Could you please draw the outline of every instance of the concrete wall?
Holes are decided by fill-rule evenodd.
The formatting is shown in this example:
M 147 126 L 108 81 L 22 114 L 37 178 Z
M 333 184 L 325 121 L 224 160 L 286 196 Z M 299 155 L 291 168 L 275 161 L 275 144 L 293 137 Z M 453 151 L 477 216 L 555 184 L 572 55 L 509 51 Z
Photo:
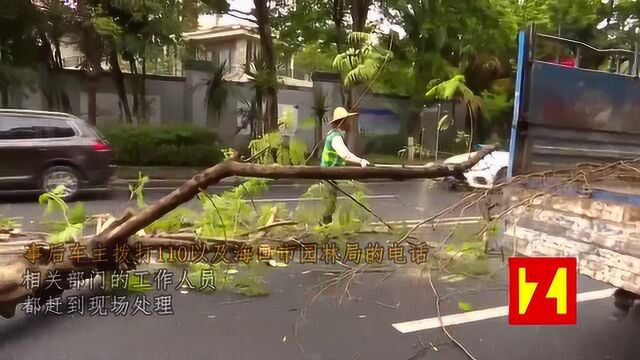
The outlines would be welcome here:
M 176 77 L 148 75 L 146 81 L 146 88 L 147 116 L 150 124 L 157 125 L 178 122 L 184 122 L 186 118 L 185 107 L 185 94 L 186 78 Z M 109 74 L 103 74 L 97 80 L 97 120 L 99 125 L 124 123 L 125 119 L 113 79 Z M 82 71 L 69 70 L 64 72 L 62 83 L 71 104 L 71 113 L 87 120 L 87 79 Z M 40 90 L 32 91 L 26 91 L 22 96 L 16 95 L 11 97 L 11 102 L 10 106 L 27 109 L 46 110 L 47 104 Z M 134 76 L 125 73 L 125 85 L 128 95 L 129 106 L 133 110 L 133 90 Z
M 238 110 L 243 101 L 250 101 L 254 96 L 253 86 L 249 83 L 229 82 L 227 100 L 219 119 L 207 109 L 208 86 L 212 76 L 209 72 L 197 70 L 186 70 L 183 77 L 177 77 L 148 75 L 146 81 L 148 123 L 155 125 L 174 123 L 183 123 L 204 127 L 217 129 L 225 145 L 238 147 L 246 145 L 249 140 L 249 129 L 238 132 L 239 115 Z M 406 142 L 406 133 L 408 114 L 408 100 L 404 98 L 375 95 L 367 95 L 358 103 L 362 136 L 355 151 L 362 153 L 368 149 L 379 151 L 385 148 L 387 153 L 396 153 Z M 281 85 L 278 94 L 280 116 L 286 111 L 292 111 L 296 119 L 295 136 L 305 142 L 310 151 L 314 145 L 315 124 L 313 108 L 315 91 L 325 91 L 329 97 L 326 105 L 329 109 L 326 117 L 330 118 L 333 109 L 341 104 L 339 85 L 335 77 L 330 76 L 317 78 L 312 87 L 304 87 Z M 111 74 L 103 74 L 97 81 L 97 108 L 99 125 L 125 123 L 124 115 Z M 64 73 L 62 83 L 71 103 L 71 114 L 87 119 L 87 79 L 83 72 L 69 70 Z M 10 96 L 10 107 L 45 110 L 48 104 L 39 90 L 12 89 Z M 129 106 L 133 110 L 133 91 L 134 79 L 133 75 L 125 74 L 125 82 L 128 95 Z M 326 123 L 323 127 L 323 135 L 329 130 Z

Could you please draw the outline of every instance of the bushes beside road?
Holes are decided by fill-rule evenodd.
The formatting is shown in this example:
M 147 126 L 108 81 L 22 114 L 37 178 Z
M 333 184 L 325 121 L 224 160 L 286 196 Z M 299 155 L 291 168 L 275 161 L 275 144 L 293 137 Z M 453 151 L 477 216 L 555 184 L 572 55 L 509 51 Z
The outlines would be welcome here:
M 110 143 L 113 148 L 118 165 L 145 166 L 212 166 L 223 159 L 217 134 L 211 130 L 181 125 L 172 125 L 170 126 L 112 126 L 101 128 L 100 131 Z

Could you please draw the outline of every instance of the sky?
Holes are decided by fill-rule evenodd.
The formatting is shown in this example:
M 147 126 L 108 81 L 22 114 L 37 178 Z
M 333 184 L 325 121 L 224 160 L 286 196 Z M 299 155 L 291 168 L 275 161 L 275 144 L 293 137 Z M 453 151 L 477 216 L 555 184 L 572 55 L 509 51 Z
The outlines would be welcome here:
M 399 33 L 400 37 L 404 37 L 405 33 L 402 27 L 391 25 L 384 20 L 380 12 L 373 8 L 369 13 L 368 17 L 370 21 L 383 21 L 380 30 L 385 33 L 392 29 Z M 230 0 L 231 9 L 249 12 L 253 7 L 253 0 Z M 199 20 L 199 24 L 201 28 L 211 28 L 215 23 L 215 15 L 202 15 Z M 230 16 L 224 15 L 221 20 L 221 24 L 231 25 L 232 24 L 242 24 L 251 25 L 251 22 L 246 22 Z

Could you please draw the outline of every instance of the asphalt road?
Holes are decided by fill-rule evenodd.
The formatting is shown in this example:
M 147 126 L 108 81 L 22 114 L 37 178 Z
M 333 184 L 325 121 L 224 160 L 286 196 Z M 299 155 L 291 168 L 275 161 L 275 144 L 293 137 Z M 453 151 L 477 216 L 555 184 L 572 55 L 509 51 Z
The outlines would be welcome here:
M 388 220 L 420 219 L 441 210 L 462 197 L 461 193 L 441 191 L 430 191 L 432 183 L 424 181 L 408 181 L 404 182 L 385 182 L 368 184 L 366 192 L 370 198 L 366 201 L 378 215 Z M 22 217 L 26 227 L 38 222 L 44 212 L 44 206 L 37 204 L 37 195 L 29 194 L 5 192 L 0 194 L 0 215 Z M 103 191 L 86 193 L 77 200 L 84 203 L 87 214 L 111 213 L 118 215 L 131 206 L 135 206 L 135 201 L 129 201 L 129 191 L 124 189 L 117 189 L 108 193 Z M 269 201 L 283 202 L 290 208 L 294 208 L 297 203 L 297 199 L 308 189 L 308 184 L 272 185 L 267 192 L 256 197 L 257 202 Z M 145 194 L 145 202 L 150 203 L 158 200 L 169 193 L 170 189 L 146 189 Z M 209 189 L 212 193 L 218 193 L 231 189 L 231 186 L 216 186 Z M 196 210 L 199 206 L 198 200 L 193 200 L 186 205 Z M 465 213 L 472 215 L 474 208 Z
M 296 265 L 264 272 L 271 294 L 265 297 L 249 298 L 223 291 L 208 295 L 193 293 L 173 293 L 175 314 L 171 316 L 99 317 L 63 316 L 36 320 L 20 313 L 13 319 L 0 320 L 0 360 L 11 359 L 154 359 L 380 359 L 465 359 L 469 358 L 438 327 L 404 333 L 400 332 L 392 325 L 414 320 L 437 317 L 434 295 L 424 274 L 415 266 L 402 267 L 392 273 L 366 273 L 349 282 L 347 295 L 345 281 L 309 302 L 318 294 L 320 283 L 330 277 L 317 265 Z M 448 327 L 451 333 L 478 359 L 497 360 L 510 359 L 637 359 L 636 342 L 640 335 L 640 311 L 633 310 L 625 320 L 611 320 L 612 302 L 610 297 L 579 303 L 577 326 L 509 326 L 506 317 L 499 316 Z M 398 184 L 378 184 L 370 186 L 371 195 L 397 195 L 397 199 L 387 198 L 370 201 L 374 210 L 389 219 L 415 219 L 432 214 L 459 198 L 461 194 L 426 189 L 422 182 Z M 453 283 L 440 281 L 441 274 L 431 274 L 440 295 L 442 315 L 460 314 L 459 301 L 468 303 L 476 310 L 493 309 L 507 304 L 505 272 L 500 259 L 492 259 L 491 266 L 498 271 L 491 280 L 466 279 Z M 32 199 L 8 197 L 0 208 L 0 214 L 37 219 L 43 210 Z M 113 198 L 86 199 L 86 208 L 92 213 L 109 211 L 118 213 L 126 208 L 126 193 L 116 193 Z M 274 188 L 262 197 L 269 199 L 296 197 L 304 189 L 291 186 Z M 606 288 L 602 284 L 580 277 L 577 291 L 584 292 Z M 163 195 L 160 191 L 147 194 L 149 201 Z

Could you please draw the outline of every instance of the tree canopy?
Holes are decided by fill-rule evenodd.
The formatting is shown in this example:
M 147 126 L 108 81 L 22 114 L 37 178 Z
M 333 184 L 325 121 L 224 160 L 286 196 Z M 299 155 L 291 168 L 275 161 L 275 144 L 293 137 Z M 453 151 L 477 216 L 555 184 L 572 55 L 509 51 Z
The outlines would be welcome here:
M 183 55 L 182 32 L 196 30 L 199 14 L 221 13 L 255 23 L 261 38 L 262 73 L 255 75 L 276 86 L 267 86 L 261 91 L 267 103 L 260 116 L 268 118 L 269 128 L 275 127 L 277 86 L 276 71 L 293 58 L 297 72 L 338 71 L 343 72 L 343 85 L 366 84 L 376 92 L 408 95 L 414 100 L 415 111 L 424 103 L 429 86 L 462 74 L 470 91 L 487 99 L 507 97 L 512 87 L 517 30 L 535 22 L 539 31 L 587 42 L 599 47 L 634 48 L 639 34 L 640 5 L 635 1 L 565 0 L 304 0 L 280 1 L 254 0 L 252 11 L 234 10 L 228 0 L 148 0 L 144 1 L 98 0 L 79 0 L 72 6 L 65 0 L 45 0 L 35 3 L 28 0 L 1 0 L 0 29 L 0 91 L 3 105 L 7 105 L 7 87 L 12 84 L 40 86 L 45 94 L 49 108 L 68 110 L 68 101 L 57 86 L 56 75 L 64 66 L 59 46 L 64 37 L 76 39 L 86 58 L 81 68 L 93 71 L 111 71 L 122 102 L 127 103 L 121 73 L 126 70 L 145 76 L 147 63 L 159 58 Z M 544 43 L 539 54 L 552 60 L 572 55 L 572 50 Z M 585 66 L 596 68 L 606 66 L 605 59 L 594 55 L 586 55 Z M 132 113 L 144 119 L 144 107 L 135 96 Z M 353 38 L 365 33 L 374 41 L 355 43 Z M 143 96 L 145 89 L 142 81 L 135 92 Z

